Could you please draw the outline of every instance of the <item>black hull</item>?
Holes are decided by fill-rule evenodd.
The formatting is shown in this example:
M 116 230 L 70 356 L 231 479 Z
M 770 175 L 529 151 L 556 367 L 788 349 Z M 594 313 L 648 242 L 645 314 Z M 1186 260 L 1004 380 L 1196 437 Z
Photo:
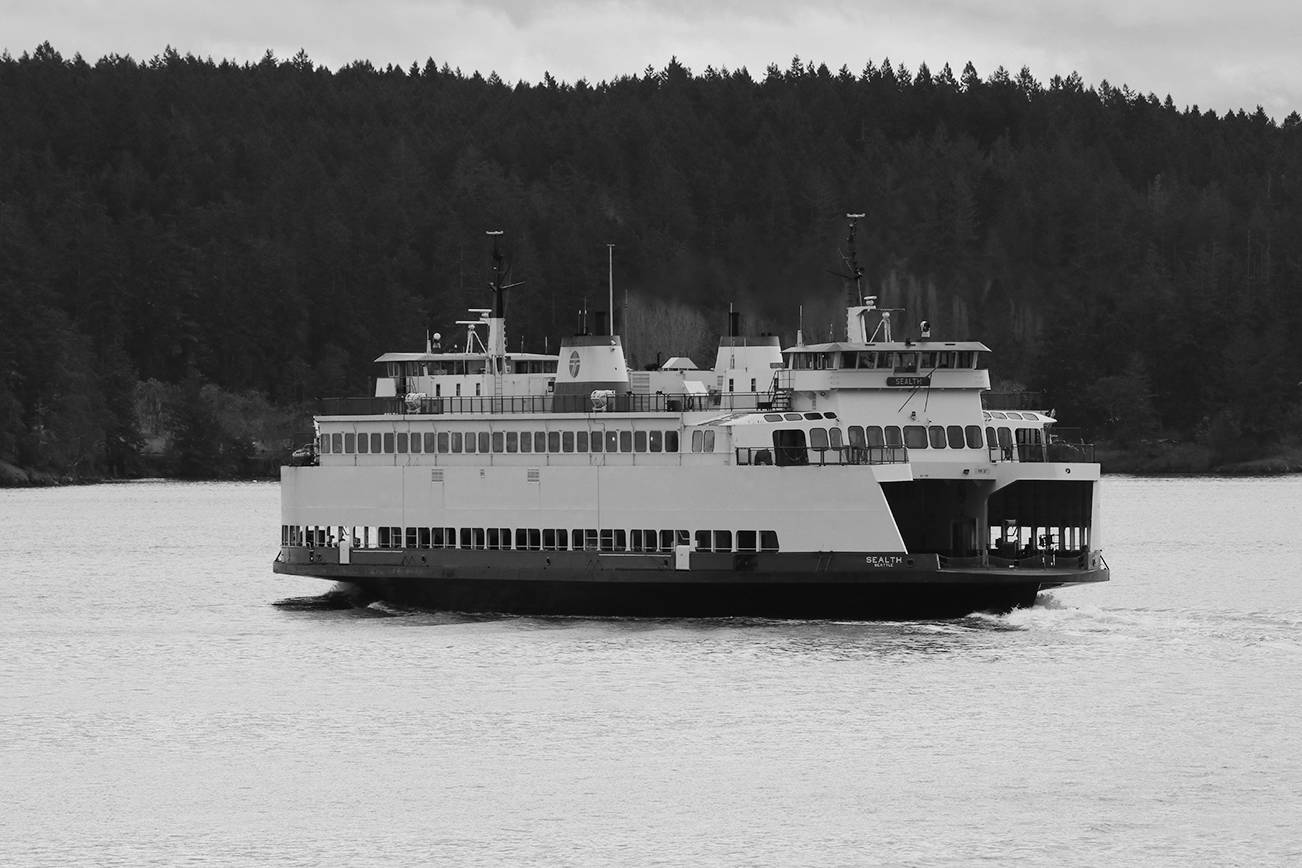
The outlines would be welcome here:
M 1032 604 L 1041 589 L 1108 579 L 1106 566 L 1090 570 L 939 569 L 935 557 L 920 556 L 901 569 L 864 570 L 861 556 L 811 556 L 807 565 L 796 556 L 783 556 L 785 570 L 764 570 L 747 563 L 742 569 L 673 569 L 660 557 L 612 559 L 585 555 L 541 557 L 532 569 L 507 553 L 466 558 L 460 555 L 442 563 L 425 563 L 427 552 L 418 559 L 392 552 L 388 563 L 356 564 L 325 563 L 303 550 L 290 550 L 274 563 L 275 572 L 351 583 L 361 601 L 381 600 L 402 606 L 442 611 L 547 615 L 677 618 L 682 617 L 754 617 L 800 619 L 894 620 L 954 618 L 977 612 L 1005 612 Z
M 361 579 L 353 581 L 361 593 L 405 606 L 442 611 L 508 613 L 512 614 L 670 618 L 748 617 L 800 619 L 897 620 L 961 617 L 979 611 L 1002 613 L 1033 604 L 1039 586 L 854 584 L 707 583 L 626 583 L 599 584 L 591 582 Z

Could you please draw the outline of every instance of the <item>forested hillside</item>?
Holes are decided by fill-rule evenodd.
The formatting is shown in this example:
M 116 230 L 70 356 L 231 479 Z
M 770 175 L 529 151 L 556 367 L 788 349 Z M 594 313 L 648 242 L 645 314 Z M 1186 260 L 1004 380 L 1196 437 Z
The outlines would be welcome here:
M 580 306 L 605 307 L 608 243 L 614 243 L 618 309 L 629 294 L 628 342 L 639 364 L 663 354 L 699 353 L 704 336 L 722 330 L 730 301 L 747 311 L 748 331 L 777 330 L 790 342 L 803 303 L 806 334 L 823 339 L 844 297 L 835 269 L 847 210 L 866 211 L 859 238 L 870 291 L 946 338 L 980 338 L 993 348 L 995 377 L 1045 391 L 1062 418 L 1126 445 L 1160 437 L 1205 443 L 1224 461 L 1287 446 L 1302 428 L 1302 120 L 1242 112 L 1220 115 L 1074 76 L 1039 83 L 1030 72 L 908 69 L 885 61 L 838 72 L 798 61 L 763 71 L 689 71 L 677 63 L 607 83 L 512 84 L 439 66 L 318 68 L 306 56 L 241 65 L 166 52 L 150 60 L 62 58 L 50 45 L 0 61 L 0 461 L 78 474 L 133 473 L 148 442 L 167 442 L 171 473 L 236 473 L 254 440 L 285 432 L 315 397 L 365 393 L 372 359 L 384 351 L 421 348 L 428 325 L 449 335 L 466 307 L 486 305 L 487 228 L 506 230 L 518 288 L 510 292 L 510 347 L 540 351 L 574 329 Z

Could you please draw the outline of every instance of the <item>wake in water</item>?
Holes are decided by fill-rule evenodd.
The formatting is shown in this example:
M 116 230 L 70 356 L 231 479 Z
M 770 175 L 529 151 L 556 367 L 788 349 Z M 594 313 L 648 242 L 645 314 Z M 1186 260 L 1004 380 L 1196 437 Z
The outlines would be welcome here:
M 341 611 L 367 608 L 375 601 L 356 586 L 345 582 L 340 582 L 328 591 L 318 596 L 293 597 L 275 601 L 272 605 L 278 608 L 299 611 Z

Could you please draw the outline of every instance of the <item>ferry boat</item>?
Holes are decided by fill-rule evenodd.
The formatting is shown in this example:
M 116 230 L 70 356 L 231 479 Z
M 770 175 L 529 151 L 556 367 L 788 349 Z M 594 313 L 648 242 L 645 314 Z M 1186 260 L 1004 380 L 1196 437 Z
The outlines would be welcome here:
M 492 307 L 473 311 L 463 352 L 445 352 L 430 339 L 423 353 L 382 354 L 373 397 L 331 400 L 315 420 L 317 455 L 311 464 L 281 468 L 281 545 L 274 572 L 343 582 L 359 604 L 375 600 L 438 610 L 546 615 L 872 619 L 941 618 L 1031 605 L 1041 590 L 1109 580 L 1098 530 L 1100 471 L 1091 447 L 1059 433 L 1053 413 L 1001 403 L 989 395 L 988 347 L 976 341 L 933 340 L 925 322 L 903 339 L 893 334 L 891 313 L 863 295 L 850 215 L 846 341 L 782 346 L 774 335 L 744 335 L 734 314 L 710 370 L 676 358 L 655 371 L 630 371 L 619 336 L 604 327 L 563 340 L 556 355 L 506 351 L 506 264 L 494 238 Z

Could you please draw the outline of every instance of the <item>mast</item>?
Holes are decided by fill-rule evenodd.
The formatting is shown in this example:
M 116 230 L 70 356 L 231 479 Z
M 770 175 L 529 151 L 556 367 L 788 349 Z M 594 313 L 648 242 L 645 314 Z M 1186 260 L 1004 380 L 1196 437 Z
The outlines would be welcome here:
M 500 394 L 502 376 L 505 372 L 506 349 L 505 318 L 505 290 L 521 285 L 522 281 L 509 283 L 510 268 L 500 248 L 500 239 L 505 233 L 501 230 L 487 230 L 486 235 L 493 238 L 492 262 L 493 274 L 490 286 L 492 293 L 492 307 L 487 316 L 488 338 L 485 349 L 487 358 L 486 373 L 493 377 L 493 395 Z
M 615 335 L 614 324 L 613 283 L 613 243 L 607 243 L 608 251 L 608 290 L 609 294 L 608 307 L 610 313 L 609 334 L 611 336 Z
M 858 220 L 866 216 L 865 212 L 845 214 L 849 221 L 847 240 L 847 253 L 842 256 L 843 263 L 848 271 L 848 275 L 843 275 L 846 283 L 847 301 L 847 307 L 853 307 L 863 305 L 862 278 L 864 270 L 858 261 L 855 243 L 855 238 Z
M 864 217 L 864 212 L 845 214 L 849 222 L 846 243 L 846 252 L 841 255 L 846 272 L 840 275 L 843 279 L 846 291 L 846 338 L 848 342 L 866 343 L 868 338 L 864 319 L 866 312 L 872 308 L 872 304 L 865 304 L 862 287 L 863 268 L 858 262 L 855 240 L 858 220 Z

